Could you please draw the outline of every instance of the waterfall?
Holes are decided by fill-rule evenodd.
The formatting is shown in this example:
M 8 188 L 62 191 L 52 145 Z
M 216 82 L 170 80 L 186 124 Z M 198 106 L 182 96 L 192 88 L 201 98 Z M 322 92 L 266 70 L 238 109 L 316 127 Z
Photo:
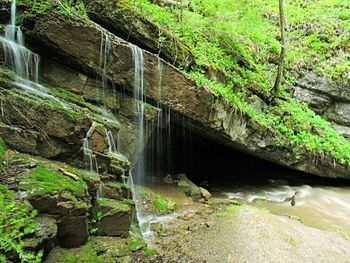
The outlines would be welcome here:
M 99 61 L 101 73 L 101 83 L 103 90 L 103 100 L 105 97 L 105 90 L 108 86 L 108 80 L 106 72 L 108 63 L 108 60 L 112 46 L 111 48 L 111 42 L 107 33 L 103 30 L 101 30 L 101 35 L 100 52 Z
M 138 119 L 138 132 L 137 137 L 139 141 L 138 146 L 137 152 L 139 155 L 135 167 L 136 174 L 134 180 L 139 184 L 143 182 L 145 175 L 145 155 L 143 149 L 143 145 L 145 140 L 144 119 L 144 62 L 143 53 L 141 49 L 135 45 L 131 45 L 132 54 L 134 62 L 134 99 L 137 107 Z
M 106 134 L 108 145 L 109 146 L 108 151 L 111 153 L 113 153 L 117 151 L 116 148 L 117 150 L 115 143 L 114 137 L 111 131 L 107 131 L 106 129 Z
M 94 172 L 98 174 L 98 166 L 97 162 L 96 155 L 94 155 L 92 150 L 91 150 L 89 146 L 89 142 L 88 138 L 84 138 L 83 141 L 83 147 L 82 147 L 84 155 L 86 166 L 89 171 L 93 173 L 95 173 Z
M 2 36 L 0 36 L 0 42 L 2 45 L 4 53 L 5 63 L 8 67 L 16 73 L 16 76 L 14 84 L 18 87 L 26 91 L 40 95 L 60 102 L 63 106 L 67 108 L 67 106 L 52 95 L 49 95 L 47 89 L 43 86 L 39 84 L 39 67 L 40 57 L 36 54 L 31 51 L 24 46 L 24 37 L 22 31 L 20 27 L 16 26 L 16 1 L 12 0 L 11 9 L 11 19 L 10 24 L 6 25 L 5 30 L 5 34 Z
M 156 76 L 157 76 L 157 88 L 156 92 L 157 102 L 157 108 L 161 110 L 158 113 L 156 122 L 152 123 L 152 127 L 153 135 L 151 138 L 151 157 L 148 161 L 149 165 L 153 172 L 153 175 L 159 178 L 166 176 L 170 172 L 171 160 L 171 127 L 170 123 L 171 119 L 171 114 L 170 109 L 162 106 L 160 102 L 162 99 L 162 92 L 163 70 L 163 64 L 162 60 L 158 57 Z
M 92 135 L 96 126 L 96 123 L 94 122 L 93 121 L 92 125 L 87 133 L 85 138 L 83 140 L 82 151 L 83 149 L 84 158 L 86 169 L 90 171 L 91 173 L 95 173 L 98 174 L 98 165 L 96 156 L 93 152 L 89 145 L 89 139 Z

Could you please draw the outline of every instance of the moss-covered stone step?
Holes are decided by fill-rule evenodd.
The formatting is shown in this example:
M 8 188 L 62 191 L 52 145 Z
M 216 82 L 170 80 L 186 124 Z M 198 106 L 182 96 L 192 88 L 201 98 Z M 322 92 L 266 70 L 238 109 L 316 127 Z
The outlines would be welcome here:
M 121 201 L 112 199 L 102 198 L 98 198 L 94 207 L 95 226 L 96 233 L 97 235 L 106 236 L 111 236 L 126 237 L 128 236 L 132 218 L 132 214 L 134 210 L 134 205 L 132 201 L 127 199 Z

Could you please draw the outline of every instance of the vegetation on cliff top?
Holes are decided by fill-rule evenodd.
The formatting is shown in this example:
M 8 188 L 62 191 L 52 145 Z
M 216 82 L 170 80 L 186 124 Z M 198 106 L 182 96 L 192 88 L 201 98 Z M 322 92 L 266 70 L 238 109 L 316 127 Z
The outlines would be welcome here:
M 87 18 L 85 6 L 83 0 L 69 0 L 55 1 L 55 5 L 51 0 L 17 0 L 17 6 L 25 7 L 28 11 L 19 16 L 19 20 L 23 19 L 23 17 L 34 17 L 38 15 L 42 14 L 51 9 L 56 5 L 57 10 L 64 15 L 69 16 L 73 14 L 79 16 L 83 18 Z
M 279 42 L 280 36 L 278 25 L 278 1 L 269 1 L 263 0 L 255 1 L 203 0 L 194 0 L 186 4 L 163 6 L 155 4 L 148 0 L 123 0 L 116 3 L 116 8 L 131 10 L 138 17 L 148 19 L 158 24 L 160 29 L 159 42 L 163 42 L 162 29 L 170 31 L 175 38 L 189 46 L 195 57 L 195 64 L 189 74 L 200 85 L 205 85 L 213 89 L 217 94 L 225 97 L 254 120 L 277 134 L 279 144 L 287 144 L 294 149 L 297 156 L 302 155 L 306 150 L 331 156 L 343 164 L 350 163 L 350 144 L 332 128 L 331 124 L 316 114 L 303 103 L 291 98 L 290 93 L 295 80 L 310 72 L 338 81 L 350 81 L 349 45 L 350 41 L 350 3 L 345 0 L 299 1 L 290 2 L 287 6 L 288 20 L 288 46 L 284 85 L 279 95 L 271 92 L 275 77 L 280 46 Z M 263 112 L 257 112 L 248 102 L 252 94 L 256 94 L 268 102 Z M 211 78 L 213 72 L 220 78 Z

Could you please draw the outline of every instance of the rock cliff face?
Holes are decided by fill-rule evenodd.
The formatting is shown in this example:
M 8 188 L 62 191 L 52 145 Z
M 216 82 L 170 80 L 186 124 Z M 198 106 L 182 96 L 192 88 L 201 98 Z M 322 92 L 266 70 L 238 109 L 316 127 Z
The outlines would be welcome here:
M 196 86 L 194 82 L 168 63 L 147 51 L 143 51 L 144 61 L 144 92 L 147 99 L 150 103 L 155 102 L 185 117 L 188 122 L 197 133 L 215 138 L 218 142 L 226 144 L 264 159 L 292 168 L 322 176 L 335 177 L 348 177 L 350 173 L 347 167 L 339 164 L 334 165 L 334 160 L 325 156 L 315 156 L 306 150 L 298 160 L 294 155 L 292 148 L 277 146 L 274 132 L 263 127 L 253 121 L 247 116 L 237 109 L 224 98 L 216 95 L 207 88 Z M 29 40 L 36 46 L 40 46 L 40 50 L 45 50 L 68 65 L 92 75 L 98 75 L 102 73 L 99 64 L 99 51 L 102 34 L 107 34 L 111 42 L 111 49 L 110 58 L 106 70 L 106 75 L 110 82 L 120 89 L 124 89 L 131 93 L 133 89 L 133 61 L 131 45 L 122 39 L 106 31 L 97 24 L 87 23 L 76 18 L 66 19 L 53 11 L 37 18 L 31 28 L 26 31 Z M 158 63 L 162 64 L 162 82 L 159 86 L 157 67 Z
M 350 88 L 350 82 L 345 83 L 339 82 L 331 82 L 326 80 L 325 78 L 319 77 L 313 74 L 309 74 L 299 81 L 298 85 L 295 87 L 294 96 L 298 99 L 307 103 L 318 113 L 334 123 L 333 127 L 346 137 L 350 138 Z

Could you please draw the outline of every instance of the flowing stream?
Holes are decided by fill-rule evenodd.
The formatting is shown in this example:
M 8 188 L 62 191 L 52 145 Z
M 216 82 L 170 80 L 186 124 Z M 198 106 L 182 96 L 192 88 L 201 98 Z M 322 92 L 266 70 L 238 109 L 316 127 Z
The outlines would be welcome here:
M 256 183 L 246 180 L 237 181 L 233 180 L 229 183 L 219 184 L 214 187 L 217 195 L 231 199 L 243 200 L 252 205 L 266 208 L 274 214 L 291 216 L 301 221 L 305 224 L 314 227 L 326 230 L 339 230 L 350 231 L 350 183 L 340 183 L 336 181 L 323 180 L 322 178 L 315 178 L 312 180 L 303 180 L 302 178 L 296 177 L 297 178 L 279 179 L 268 179 L 261 183 Z M 293 194 L 295 196 L 293 205 L 292 200 Z

